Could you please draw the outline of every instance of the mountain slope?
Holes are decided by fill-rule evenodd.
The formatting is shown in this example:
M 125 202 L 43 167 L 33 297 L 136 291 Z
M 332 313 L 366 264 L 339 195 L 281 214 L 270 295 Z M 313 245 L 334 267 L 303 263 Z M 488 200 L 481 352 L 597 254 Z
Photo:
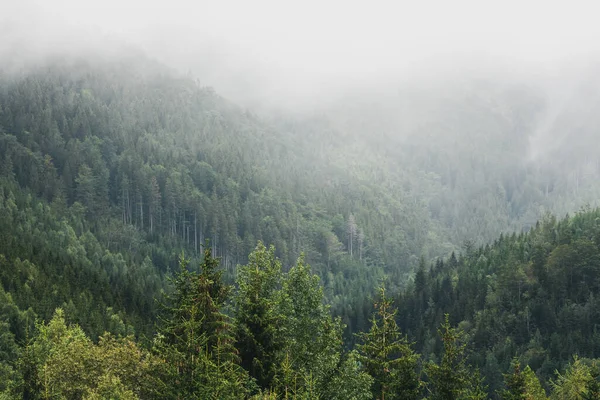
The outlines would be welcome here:
M 215 254 L 221 257 L 230 278 L 237 264 L 243 262 L 258 240 L 275 244 L 279 255 L 288 266 L 302 251 L 321 276 L 333 308 L 351 324 L 366 320 L 359 302 L 385 273 L 393 273 L 401 284 L 422 248 L 429 226 L 413 216 L 425 211 L 422 204 L 403 204 L 404 199 L 380 188 L 333 164 L 322 161 L 323 155 L 315 152 L 313 143 L 294 132 L 278 130 L 216 95 L 211 89 L 199 87 L 192 79 L 179 77 L 147 60 L 110 60 L 89 58 L 49 64 L 22 74 L 4 74 L 0 92 L 0 145 L 3 175 L 11 182 L 6 187 L 14 196 L 40 198 L 40 208 L 52 203 L 53 221 L 66 220 L 77 240 L 87 236 L 97 243 L 99 256 L 89 262 L 104 275 L 115 269 L 102 263 L 102 252 L 123 258 L 125 270 L 152 265 L 150 274 L 157 283 L 176 265 L 177 254 L 183 249 L 194 257 L 208 238 Z M 36 200 L 19 204 L 19 211 L 28 215 Z M 130 289 L 115 289 L 118 297 L 127 298 L 133 294 Z M 142 292 L 151 300 L 160 283 Z M 59 269 L 49 279 L 66 284 Z M 14 250 L 13 256 L 29 260 L 30 254 Z M 123 281 L 116 276 L 109 279 L 114 286 Z M 58 299 L 48 309 L 60 304 Z
M 551 377 L 555 371 L 564 367 L 574 353 L 583 357 L 596 358 L 600 356 L 600 319 L 598 297 L 600 290 L 600 209 L 586 210 L 561 220 L 548 216 L 527 233 L 500 237 L 493 244 L 478 248 L 466 248 L 463 255 L 457 259 L 454 255 L 446 261 L 439 261 L 429 268 L 422 264 L 416 275 L 413 287 L 400 298 L 400 324 L 408 334 L 416 339 L 418 348 L 427 355 L 437 351 L 434 338 L 445 313 L 449 313 L 453 322 L 464 329 L 472 343 L 471 361 L 481 368 L 494 391 L 502 381 L 501 371 L 507 371 L 512 359 L 516 354 L 523 365 L 528 365 L 543 378 Z
M 405 286 L 422 257 L 428 261 L 457 251 L 465 242 L 482 244 L 499 234 L 530 227 L 546 210 L 563 212 L 598 199 L 597 157 L 587 153 L 583 163 L 572 164 L 573 156 L 545 152 L 533 161 L 527 158 L 545 106 L 538 89 L 520 84 L 465 82 L 456 85 L 400 86 L 400 95 L 342 103 L 339 108 L 312 115 L 284 115 L 261 117 L 238 107 L 188 77 L 181 76 L 135 52 L 114 52 L 110 57 L 88 52 L 82 57 L 57 58 L 19 72 L 9 66 L 0 77 L 0 153 L 6 198 L 14 195 L 18 212 L 29 217 L 31 209 L 49 207 L 51 223 L 40 227 L 66 224 L 76 241 L 95 244 L 79 254 L 115 290 L 115 298 L 99 302 L 128 313 L 138 328 L 152 319 L 152 299 L 176 265 L 180 251 L 197 258 L 207 238 L 231 280 L 237 264 L 244 263 L 258 240 L 273 244 L 287 267 L 303 252 L 322 280 L 328 301 L 353 332 L 365 327 L 368 312 L 363 305 L 382 277 L 387 276 L 393 292 Z M 594 124 L 584 125 L 591 113 L 574 105 L 595 97 L 582 92 L 551 126 L 558 132 L 568 132 L 570 121 L 581 119 L 585 135 L 575 136 L 587 143 L 593 136 Z M 43 261 L 17 246 L 2 252 L 38 265 Z M 52 308 L 82 294 L 76 291 L 52 302 L 40 315 L 47 319 Z M 69 285 L 58 264 L 46 279 Z M 26 222 L 24 232 L 34 224 L 12 216 L 4 234 Z M 133 289 L 142 274 L 152 282 Z M 108 254 L 122 261 L 103 262 L 103 254 Z M 561 167 L 551 167 L 544 157 L 552 157 Z M 22 300 L 18 305 L 25 309 L 34 303 Z M 44 243 L 49 250 L 57 244 Z

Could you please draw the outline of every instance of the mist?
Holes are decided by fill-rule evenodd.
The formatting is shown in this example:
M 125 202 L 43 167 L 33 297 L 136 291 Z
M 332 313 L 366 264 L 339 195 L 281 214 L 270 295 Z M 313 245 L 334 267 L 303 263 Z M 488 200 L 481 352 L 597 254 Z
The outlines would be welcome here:
M 111 49 L 119 41 L 144 50 L 152 57 L 184 73 L 191 73 L 226 97 L 248 105 L 283 105 L 295 107 L 333 97 L 353 88 L 389 86 L 390 82 L 417 77 L 428 78 L 458 71 L 464 75 L 473 74 L 475 70 L 503 69 L 505 73 L 550 77 L 558 66 L 596 55 L 600 30 L 594 18 L 593 4 L 577 3 L 567 5 L 538 1 L 524 3 L 513 1 L 491 4 L 474 1 L 441 2 L 339 1 L 290 3 L 266 0 L 252 2 L 226 1 L 100 1 L 62 0 L 50 3 L 39 0 L 28 0 L 23 2 L 4 2 L 2 32 L 4 47 L 11 41 L 36 53 L 66 49 L 86 49 L 105 41 L 104 49 Z
M 0 397 L 121 398 L 306 398 L 443 398 L 449 386 L 457 397 L 517 397 L 540 398 L 563 398 L 572 385 L 593 397 L 598 391 L 595 369 L 600 363 L 600 278 L 600 28 L 596 3 L 535 1 L 331 0 L 282 1 L 0 0 L 0 348 Z M 457 373 L 443 377 L 446 355 L 452 350 Z M 375 296 L 377 287 L 397 302 Z
M 221 95 L 245 107 L 268 114 L 275 112 L 289 114 L 326 113 L 340 129 L 354 130 L 361 125 L 369 135 L 375 130 L 393 138 L 409 136 L 426 124 L 441 102 L 455 102 L 466 93 L 477 91 L 476 96 L 492 98 L 506 90 L 525 88 L 539 97 L 541 111 L 536 114 L 535 123 L 525 134 L 529 137 L 528 159 L 536 160 L 557 150 L 572 134 L 573 129 L 563 129 L 560 124 L 578 114 L 581 126 L 594 116 L 593 109 L 597 102 L 600 27 L 595 22 L 594 3 L 578 2 L 565 5 L 538 1 L 524 3 L 516 1 L 488 4 L 476 1 L 440 2 L 340 1 L 288 3 L 266 0 L 252 2 L 216 1 L 187 2 L 182 0 L 168 1 L 92 1 L 60 0 L 51 4 L 40 0 L 27 0 L 22 2 L 3 2 L 0 27 L 0 54 L 7 62 L 4 67 L 19 70 L 53 56 L 60 58 L 62 54 L 92 54 L 96 57 L 135 57 L 143 53 L 180 73 L 193 76 L 203 85 L 212 87 Z M 362 110 L 359 124 L 354 118 L 357 108 Z

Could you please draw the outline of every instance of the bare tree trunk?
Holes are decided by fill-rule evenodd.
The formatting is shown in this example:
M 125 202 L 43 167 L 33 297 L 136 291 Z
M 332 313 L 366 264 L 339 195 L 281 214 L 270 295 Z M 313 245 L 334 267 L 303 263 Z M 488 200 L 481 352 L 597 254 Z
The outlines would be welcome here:
M 140 214 L 141 228 L 143 231 L 144 227 L 144 221 L 143 204 L 143 198 L 141 194 L 140 195 Z

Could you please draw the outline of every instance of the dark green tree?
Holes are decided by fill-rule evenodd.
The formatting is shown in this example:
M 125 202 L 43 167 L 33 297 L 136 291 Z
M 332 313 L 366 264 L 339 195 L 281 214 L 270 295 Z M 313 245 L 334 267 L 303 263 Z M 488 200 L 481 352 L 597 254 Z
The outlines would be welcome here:
M 379 288 L 379 296 L 374 305 L 376 311 L 371 320 L 371 327 L 369 331 L 358 335 L 362 342 L 357 347 L 366 371 L 374 378 L 373 395 L 378 399 L 417 399 L 420 391 L 420 384 L 417 372 L 417 364 L 420 356 L 414 352 L 406 336 L 402 335 L 395 320 L 397 311 L 390 298 L 386 296 L 384 285 Z
M 466 344 L 463 340 L 461 331 L 451 327 L 447 313 L 443 323 L 438 331 L 443 343 L 443 353 L 439 364 L 432 362 L 427 363 L 425 367 L 425 372 L 428 378 L 427 387 L 430 394 L 430 399 L 435 400 L 453 400 L 458 399 L 472 386 L 471 374 L 466 363 Z
M 281 361 L 281 352 L 284 346 L 283 335 L 280 330 L 284 320 L 278 311 L 278 306 L 282 276 L 281 269 L 281 263 L 275 256 L 275 249 L 272 245 L 268 250 L 260 241 L 255 250 L 250 254 L 248 264 L 239 267 L 237 278 L 238 291 L 235 297 L 236 336 L 241 359 L 241 364 L 257 382 L 262 389 L 271 389 L 274 385 L 274 379 L 277 367 Z
M 164 386 L 162 395 L 167 398 L 187 399 L 192 398 L 216 398 L 233 399 L 247 392 L 249 383 L 246 372 L 239 366 L 231 324 L 228 318 L 221 310 L 231 288 L 222 282 L 217 260 L 213 258 L 209 246 L 205 251 L 200 274 L 188 270 L 188 261 L 181 255 L 180 262 L 180 270 L 173 279 L 173 292 L 166 297 L 159 333 L 154 343 L 155 351 L 166 359 L 167 363 L 159 374 L 163 377 Z

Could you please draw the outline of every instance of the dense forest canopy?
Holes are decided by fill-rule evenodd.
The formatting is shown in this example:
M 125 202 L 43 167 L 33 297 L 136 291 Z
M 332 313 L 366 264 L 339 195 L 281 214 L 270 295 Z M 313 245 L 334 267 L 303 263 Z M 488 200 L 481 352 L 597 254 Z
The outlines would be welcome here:
M 600 268 L 600 157 L 597 153 L 598 83 L 592 72 L 582 71 L 576 83 L 550 87 L 509 75 L 499 79 L 498 75 L 393 81 L 385 91 L 354 90 L 309 112 L 242 108 L 190 74 L 181 74 L 140 51 L 115 44 L 108 53 L 94 47 L 37 58 L 10 48 L 0 70 L 0 398 L 262 398 L 385 399 L 526 398 L 598 398 L 600 345 L 598 303 Z

